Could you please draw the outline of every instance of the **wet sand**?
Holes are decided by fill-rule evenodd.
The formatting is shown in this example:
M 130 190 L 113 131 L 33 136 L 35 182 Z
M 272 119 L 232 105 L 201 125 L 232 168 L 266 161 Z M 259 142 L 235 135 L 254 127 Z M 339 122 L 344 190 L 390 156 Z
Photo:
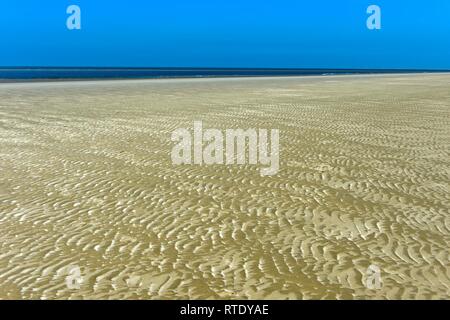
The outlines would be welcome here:
M 145 80 L 0 84 L 0 299 L 106 299 L 231 298 L 295 299 L 427 299 L 450 298 L 449 244 L 450 240 L 450 74 L 415 74 L 272 78 Z M 280 170 L 276 176 L 260 177 L 258 165 L 173 166 L 170 157 L 172 131 L 181 127 L 192 128 L 193 122 L 201 120 L 209 128 L 263 128 L 280 130 Z M 365 287 L 365 273 L 370 264 L 381 269 L 382 286 L 378 290 Z M 79 265 L 83 280 L 79 289 L 67 288 L 68 269 Z

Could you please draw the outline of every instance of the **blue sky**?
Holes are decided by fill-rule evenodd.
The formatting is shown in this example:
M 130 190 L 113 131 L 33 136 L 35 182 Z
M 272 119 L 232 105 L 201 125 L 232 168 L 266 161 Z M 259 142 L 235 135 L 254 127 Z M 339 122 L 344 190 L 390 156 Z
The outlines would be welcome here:
M 411 68 L 450 69 L 450 0 L 340 0 L 178 0 L 144 1 L 138 0 L 116 1 L 108 0 L 2 0 L 0 6 L 0 66 L 51 66 L 212 67 L 268 67 L 327 68 Z M 367 7 L 372 4 L 380 6 L 382 14 L 382 30 L 368 30 L 366 26 Z M 66 26 L 66 8 L 73 4 L 80 6 L 82 30 L 68 30 Z

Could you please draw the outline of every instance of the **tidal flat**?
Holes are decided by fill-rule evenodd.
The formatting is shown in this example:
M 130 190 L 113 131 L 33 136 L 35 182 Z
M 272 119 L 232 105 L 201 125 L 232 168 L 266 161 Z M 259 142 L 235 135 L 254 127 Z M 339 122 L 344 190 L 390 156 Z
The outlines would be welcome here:
M 18 83 L 1 83 L 0 89 L 0 299 L 396 299 L 450 299 L 450 283 L 450 74 L 366 75 L 260 78 L 174 79 Z M 260 176 L 260 165 L 174 165 L 171 160 L 171 133 L 178 128 L 192 128 L 194 121 L 202 121 L 204 127 L 222 130 L 230 128 L 259 128 L 280 130 L 279 170 L 275 176 Z M 380 268 L 380 285 L 376 288 L 366 285 L 369 266 Z

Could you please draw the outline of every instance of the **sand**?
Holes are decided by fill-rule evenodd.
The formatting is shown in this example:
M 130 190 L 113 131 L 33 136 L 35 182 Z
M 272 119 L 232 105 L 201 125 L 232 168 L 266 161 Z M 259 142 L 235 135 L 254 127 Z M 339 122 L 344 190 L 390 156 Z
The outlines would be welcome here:
M 140 80 L 0 84 L 0 298 L 5 299 L 119 299 L 219 298 L 308 299 L 427 299 L 450 298 L 449 242 L 450 238 L 450 74 L 412 74 L 270 78 Z M 191 128 L 195 120 L 210 128 L 263 128 L 280 130 L 280 170 L 275 176 L 260 177 L 258 165 L 173 165 L 170 156 L 172 131 L 180 127 Z M 381 269 L 381 287 L 367 288 L 366 271 L 371 264 Z M 74 277 L 73 265 L 80 268 L 79 288 L 67 285 Z

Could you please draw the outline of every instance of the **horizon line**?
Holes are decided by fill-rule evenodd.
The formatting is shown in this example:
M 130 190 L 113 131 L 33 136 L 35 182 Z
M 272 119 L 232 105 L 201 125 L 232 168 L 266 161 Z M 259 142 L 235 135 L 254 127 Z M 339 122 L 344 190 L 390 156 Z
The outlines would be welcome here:
M 350 70 L 385 71 L 445 71 L 450 72 L 450 69 L 421 68 L 343 68 L 339 67 L 335 68 L 311 67 L 304 68 L 298 67 L 289 68 L 285 67 L 183 67 L 135 67 L 113 66 L 0 66 L 0 69 L 125 69 L 134 70 L 153 69 L 185 69 L 212 70 L 210 69 L 219 70 Z

